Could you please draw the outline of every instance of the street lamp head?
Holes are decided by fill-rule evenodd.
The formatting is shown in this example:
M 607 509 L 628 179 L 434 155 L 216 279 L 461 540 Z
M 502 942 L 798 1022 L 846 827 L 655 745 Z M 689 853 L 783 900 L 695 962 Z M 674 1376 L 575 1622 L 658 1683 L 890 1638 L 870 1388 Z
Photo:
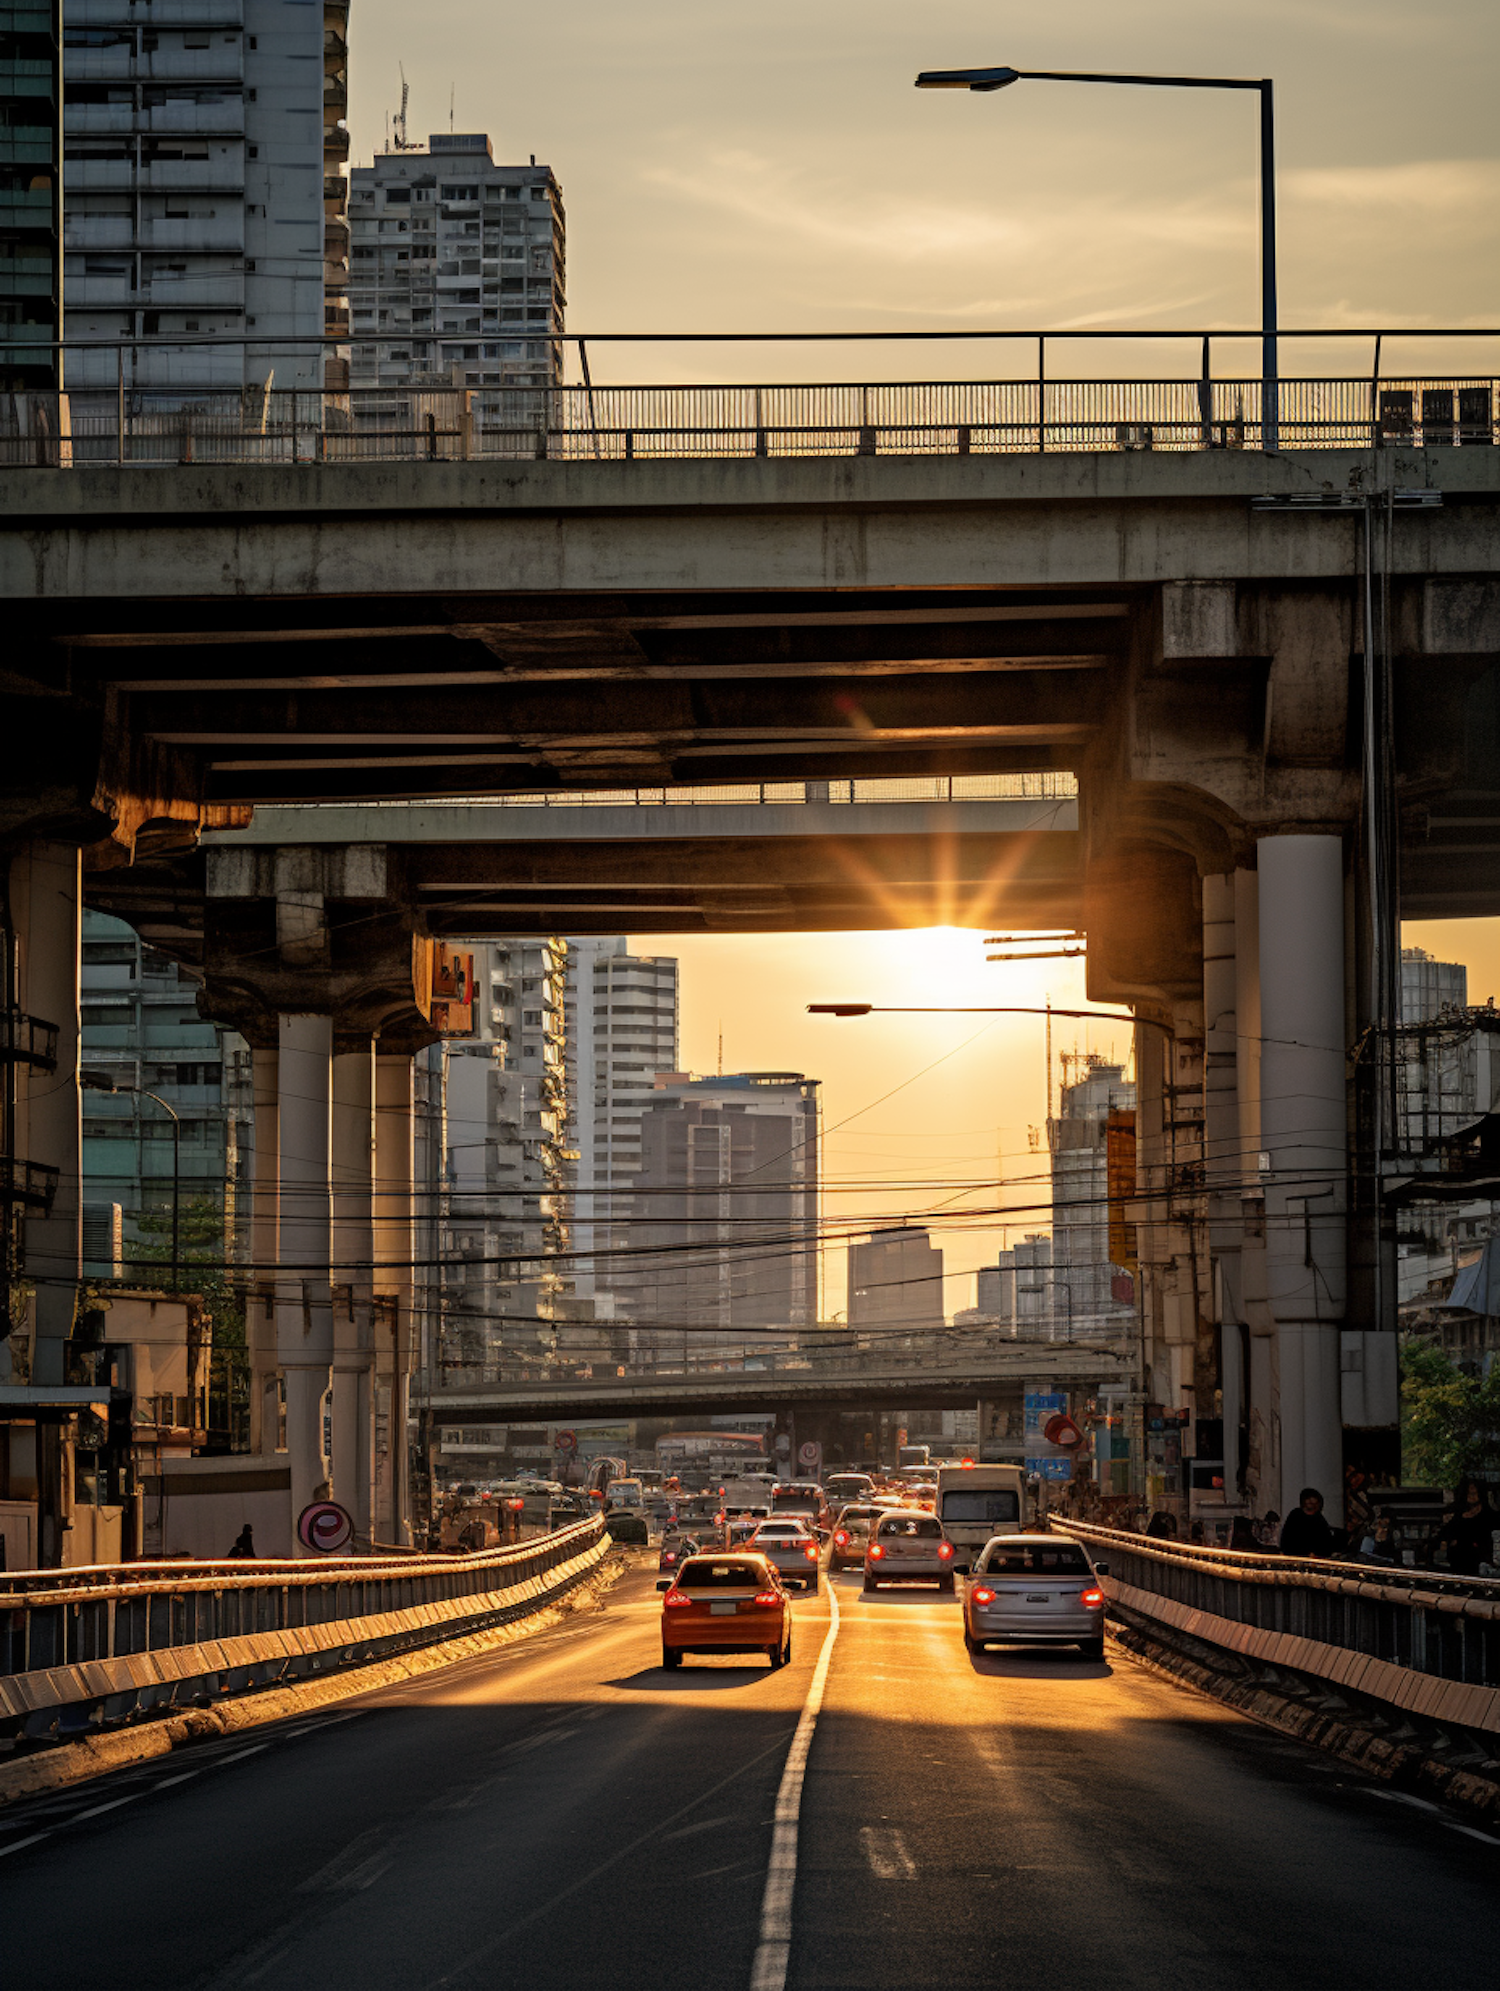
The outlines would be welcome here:
M 914 87 L 921 89 L 964 89 L 980 93 L 997 91 L 1019 80 L 1021 73 L 1007 66 L 989 68 L 920 72 Z
M 81 1067 L 79 1075 L 80 1085 L 85 1089 L 90 1089 L 108 1093 L 113 1093 L 120 1089 L 115 1079 L 109 1072 L 97 1068 Z
M 811 1004 L 807 1005 L 808 1013 L 831 1015 L 841 1017 L 855 1017 L 869 1015 L 875 1007 L 872 1003 L 837 1003 Z

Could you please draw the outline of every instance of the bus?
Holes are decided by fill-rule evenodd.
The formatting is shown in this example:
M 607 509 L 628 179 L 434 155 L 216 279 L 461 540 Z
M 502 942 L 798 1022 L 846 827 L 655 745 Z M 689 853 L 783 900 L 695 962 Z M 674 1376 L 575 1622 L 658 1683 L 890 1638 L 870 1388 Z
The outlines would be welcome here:
M 945 1465 L 938 1467 L 936 1512 L 946 1538 L 954 1545 L 954 1568 L 966 1571 L 987 1542 L 996 1535 L 1021 1532 L 1025 1526 L 1026 1504 L 1025 1474 L 1018 1465 Z
M 717 1430 L 667 1433 L 656 1440 L 655 1451 L 657 1468 L 664 1477 L 680 1476 L 684 1470 L 698 1469 L 720 1478 L 765 1464 L 766 1450 L 764 1438 L 759 1434 Z

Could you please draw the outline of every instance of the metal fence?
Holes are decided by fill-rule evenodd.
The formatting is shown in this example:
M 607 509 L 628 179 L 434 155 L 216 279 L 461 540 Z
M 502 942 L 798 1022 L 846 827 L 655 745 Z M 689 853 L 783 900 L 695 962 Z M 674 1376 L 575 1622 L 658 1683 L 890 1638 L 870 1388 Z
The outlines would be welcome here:
M 1258 379 L 1021 379 L 878 384 L 537 387 L 163 388 L 10 393 L 0 396 L 0 466 L 48 468 L 201 463 L 261 464 L 540 459 L 577 463 L 889 456 L 932 456 L 1261 449 L 1264 384 Z M 1282 450 L 1409 445 L 1493 445 L 1500 416 L 1494 377 L 1288 378 L 1276 384 L 1275 445 Z
M 1473 1578 L 1163 1543 L 1125 1532 L 1063 1521 L 1062 1531 L 1080 1536 L 1109 1566 L 1105 1586 L 1115 1606 L 1252 1658 L 1330 1679 L 1350 1689 L 1438 1719 L 1500 1732 L 1500 1580 Z
M 594 1518 L 518 1546 L 466 1556 L 413 1555 L 295 1562 L 153 1563 L 107 1568 L 20 1573 L 0 1591 L 0 1733 L 41 1735 L 113 1722 L 320 1673 L 499 1625 L 531 1614 L 564 1593 L 603 1557 L 608 1545 L 601 1521 Z

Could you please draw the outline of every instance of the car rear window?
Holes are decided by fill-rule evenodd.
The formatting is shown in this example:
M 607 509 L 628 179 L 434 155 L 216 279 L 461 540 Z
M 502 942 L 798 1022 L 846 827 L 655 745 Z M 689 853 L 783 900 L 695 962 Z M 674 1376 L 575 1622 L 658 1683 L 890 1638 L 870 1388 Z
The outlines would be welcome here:
M 679 1572 L 676 1585 L 683 1589 L 698 1589 L 759 1587 L 765 1579 L 764 1569 L 757 1563 L 700 1558 L 688 1561 Z
M 1066 1576 L 1085 1576 L 1091 1573 L 1087 1558 L 1082 1549 L 1071 1544 L 1054 1547 L 1010 1546 L 992 1551 L 984 1565 L 984 1573 L 995 1575 L 1048 1574 Z
M 927 1516 L 902 1516 L 887 1518 L 880 1523 L 878 1533 L 881 1538 L 906 1538 L 937 1539 L 941 1537 L 941 1526 L 935 1518 Z
M 942 1518 L 948 1522 L 988 1524 L 1011 1523 L 1019 1521 L 1019 1505 L 1017 1493 L 1011 1489 L 964 1489 L 947 1490 L 942 1497 Z

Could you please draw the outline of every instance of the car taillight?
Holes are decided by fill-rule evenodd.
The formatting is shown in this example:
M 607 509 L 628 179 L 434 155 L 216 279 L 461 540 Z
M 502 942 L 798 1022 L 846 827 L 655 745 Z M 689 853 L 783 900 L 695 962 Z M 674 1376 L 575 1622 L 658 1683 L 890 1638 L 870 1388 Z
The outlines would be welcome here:
M 809 1561 L 815 1562 L 818 1560 L 819 1552 L 818 1546 L 813 1543 L 808 1543 L 804 1550 L 804 1554 Z
M 676 1559 L 676 1553 L 672 1551 L 664 1551 L 662 1558 L 663 1562 L 668 1563 L 673 1563 Z
M 1103 1591 L 1096 1585 L 1084 1590 L 1080 1596 L 1080 1600 L 1085 1606 L 1096 1607 L 1104 1604 L 1105 1598 Z
M 834 1538 L 835 1544 L 839 1546 L 846 1546 L 851 1538 L 846 1531 L 840 1530 L 835 1533 Z
M 757 1593 L 754 1598 L 755 1605 L 765 1608 L 775 1607 L 780 1602 L 779 1593 L 767 1590 Z
M 663 1601 L 666 1608 L 688 1607 L 692 1601 L 688 1595 L 677 1590 L 673 1590 L 666 1593 Z
M 971 1601 L 982 1605 L 992 1603 L 995 1599 L 995 1593 L 987 1587 L 982 1586 L 971 1590 L 970 1595 Z
M 953 1554 L 953 1545 L 946 1541 L 939 1543 L 938 1552 L 939 1559 L 950 1559 Z
M 879 1544 L 872 1544 L 868 1550 L 869 1559 L 881 1559 L 885 1554 L 885 1550 L 883 1546 Z

